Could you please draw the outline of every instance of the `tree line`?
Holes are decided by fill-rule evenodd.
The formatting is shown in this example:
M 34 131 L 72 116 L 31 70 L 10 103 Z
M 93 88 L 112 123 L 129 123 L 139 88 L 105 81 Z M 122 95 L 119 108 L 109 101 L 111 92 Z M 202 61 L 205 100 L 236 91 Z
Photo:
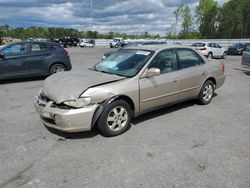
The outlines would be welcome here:
M 175 17 L 175 23 L 167 28 L 167 38 L 203 38 L 207 39 L 214 38 L 212 39 L 221 38 L 250 38 L 250 0 L 230 0 L 221 6 L 219 6 L 217 1 L 213 0 L 199 0 L 199 4 L 198 4 L 193 13 L 188 5 L 182 5 L 176 9 L 173 13 Z M 179 21 L 181 24 L 181 31 L 176 35 L 176 29 Z
M 161 37 L 158 35 L 152 35 L 147 32 L 146 32 L 139 34 L 130 34 L 114 32 L 100 33 L 96 31 L 81 31 L 74 29 L 70 28 L 44 27 L 36 27 L 22 28 L 24 27 L 13 28 L 8 25 L 3 25 L 1 26 L 0 27 L 0 37 L 9 37 L 21 39 L 36 38 L 45 38 L 49 39 L 56 38 L 68 37 L 75 38 L 79 38 L 100 39 L 111 39 L 115 37 L 121 37 L 125 39 L 151 38 L 155 39 L 159 39 Z
M 208 39 L 213 38 L 250 38 L 250 0 L 230 0 L 221 6 L 219 6 L 217 1 L 213 0 L 199 0 L 199 3 L 195 10 L 191 10 L 189 6 L 184 4 L 178 7 L 173 13 L 176 21 L 168 27 L 166 33 L 166 38 L 174 38 L 189 39 L 204 38 Z M 36 27 L 22 28 L 24 27 L 13 28 L 8 25 L 2 25 L 0 28 L 0 37 L 10 37 L 22 39 L 25 38 L 52 38 L 71 37 L 75 38 L 110 39 L 116 37 L 122 37 L 125 39 L 132 39 L 145 38 L 158 39 L 162 37 L 158 35 L 153 35 L 147 32 L 139 34 L 130 34 L 114 32 L 100 33 L 96 31 L 80 31 L 76 29 L 68 28 L 46 27 Z

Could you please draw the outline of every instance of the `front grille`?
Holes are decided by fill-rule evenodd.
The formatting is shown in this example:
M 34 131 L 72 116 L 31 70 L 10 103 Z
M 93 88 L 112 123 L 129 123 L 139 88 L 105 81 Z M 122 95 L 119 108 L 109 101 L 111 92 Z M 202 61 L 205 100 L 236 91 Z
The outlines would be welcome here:
M 42 100 L 46 102 L 52 101 L 42 93 L 40 95 L 41 100 Z
M 53 108 L 57 108 L 66 110 L 73 109 L 75 108 L 71 107 L 70 107 L 62 103 L 58 104 L 57 104 L 52 100 L 50 99 L 42 93 L 39 95 L 39 98 L 46 103 L 50 102 L 48 101 L 53 101 L 53 102 L 50 107 Z

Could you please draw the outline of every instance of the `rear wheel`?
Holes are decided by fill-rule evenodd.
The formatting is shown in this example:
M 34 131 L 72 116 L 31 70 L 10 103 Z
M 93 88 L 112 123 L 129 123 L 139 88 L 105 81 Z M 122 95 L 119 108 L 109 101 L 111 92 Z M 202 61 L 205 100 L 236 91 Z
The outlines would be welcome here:
M 116 136 L 123 133 L 130 127 L 130 123 L 132 115 L 131 109 L 127 102 L 126 102 L 122 100 L 118 100 L 113 102 L 105 108 L 105 109 L 98 120 L 97 125 L 97 126 L 100 131 L 102 135 L 110 137 L 112 136 Z
M 209 58 L 207 59 L 213 59 L 213 54 L 210 52 L 209 52 L 207 57 Z
M 222 59 L 226 59 L 227 53 L 228 52 L 224 52 L 222 56 Z
M 66 71 L 66 67 L 62 64 L 59 63 L 55 64 L 52 66 L 51 67 L 49 73 L 50 75 L 60 72 Z
M 205 105 L 210 103 L 213 97 L 214 93 L 214 84 L 211 80 L 207 80 L 209 81 L 206 81 L 203 85 L 199 94 L 198 99 L 200 104 Z

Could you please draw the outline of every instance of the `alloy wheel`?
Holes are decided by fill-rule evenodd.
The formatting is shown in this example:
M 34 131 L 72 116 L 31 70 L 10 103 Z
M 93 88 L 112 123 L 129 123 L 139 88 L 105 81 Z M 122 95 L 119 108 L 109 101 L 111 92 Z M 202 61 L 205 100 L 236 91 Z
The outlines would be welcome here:
M 213 92 L 213 86 L 210 84 L 208 84 L 204 87 L 202 95 L 204 100 L 207 101 L 208 101 L 212 98 Z
M 128 119 L 128 114 L 127 110 L 123 107 L 122 106 L 118 106 L 114 108 L 113 108 L 108 115 L 107 119 L 107 123 L 108 127 L 111 131 L 115 131 L 113 132 L 119 131 L 124 128 L 127 123 Z

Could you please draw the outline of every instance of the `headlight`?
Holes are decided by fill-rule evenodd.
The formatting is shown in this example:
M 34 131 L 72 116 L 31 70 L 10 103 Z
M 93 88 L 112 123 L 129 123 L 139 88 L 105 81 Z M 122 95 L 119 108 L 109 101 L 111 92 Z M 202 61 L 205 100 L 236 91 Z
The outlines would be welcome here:
M 83 97 L 85 98 L 80 98 L 76 100 L 68 101 L 64 101 L 63 103 L 68 106 L 76 108 L 81 108 L 90 104 L 91 100 L 91 98 L 89 97 Z

